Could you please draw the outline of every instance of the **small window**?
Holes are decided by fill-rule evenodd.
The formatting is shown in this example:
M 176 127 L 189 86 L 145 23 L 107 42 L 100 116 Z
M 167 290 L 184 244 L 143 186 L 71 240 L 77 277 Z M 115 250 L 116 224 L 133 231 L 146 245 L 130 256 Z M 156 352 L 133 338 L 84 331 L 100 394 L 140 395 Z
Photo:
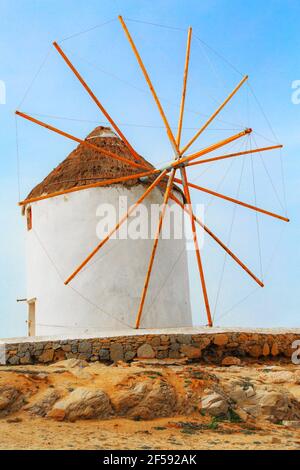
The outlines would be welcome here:
M 28 231 L 32 229 L 32 211 L 31 206 L 29 206 L 26 211 L 27 227 L 27 229 Z

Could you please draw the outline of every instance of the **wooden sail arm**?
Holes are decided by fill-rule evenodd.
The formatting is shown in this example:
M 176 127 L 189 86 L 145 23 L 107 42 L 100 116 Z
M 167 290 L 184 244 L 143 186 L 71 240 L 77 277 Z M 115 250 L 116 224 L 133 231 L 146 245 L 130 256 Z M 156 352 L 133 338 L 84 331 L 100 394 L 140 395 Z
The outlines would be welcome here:
M 145 177 L 160 173 L 160 170 L 154 168 L 154 170 L 146 172 L 123 176 L 116 178 L 108 179 L 94 183 L 89 184 L 85 185 L 77 186 L 67 189 L 58 191 L 48 194 L 36 197 L 30 198 L 24 200 L 19 202 L 18 205 L 22 206 L 39 201 L 75 192 L 82 190 L 100 187 L 122 182 Z
M 175 153 L 178 154 L 178 148 L 173 134 L 167 118 L 160 101 L 151 81 L 151 80 L 144 64 L 139 53 L 130 33 L 121 15 L 118 17 L 123 29 L 132 49 L 146 81 L 157 106 L 160 114 L 164 123 L 166 130 L 168 136 Z
M 127 164 L 132 167 L 141 168 L 149 170 L 149 167 L 144 164 L 135 162 L 107 150 L 99 147 L 85 140 L 83 140 L 52 126 L 34 118 L 20 111 L 16 111 L 16 115 L 17 115 L 56 133 L 67 138 L 83 145 L 101 154 L 106 157 L 109 157 Z
M 82 76 L 75 67 L 62 49 L 57 43 L 58 42 L 53 42 L 53 44 L 56 49 L 68 66 L 74 74 L 101 111 L 105 117 L 112 126 L 119 136 L 123 141 L 134 158 L 141 160 L 142 159 L 133 148 L 124 135 L 118 126 L 106 110 L 102 104 L 96 96 L 92 91 L 85 81 Z
M 209 125 L 223 109 L 232 98 L 242 86 L 248 79 L 248 78 L 247 74 L 239 83 L 235 88 L 224 101 L 218 108 L 210 117 L 206 122 L 193 137 L 180 151 L 180 154 L 184 154 L 187 150 L 195 141 Z
M 180 147 L 181 136 L 183 119 L 184 109 L 185 103 L 186 91 L 188 72 L 189 67 L 190 51 L 191 44 L 192 28 L 190 27 L 188 31 L 187 43 L 186 50 L 186 54 L 184 70 L 183 79 L 182 95 L 181 100 L 179 117 L 177 134 L 176 141 L 178 148 Z
M 192 166 L 205 163 L 208 163 L 221 160 L 240 156 L 268 151 L 274 150 L 275 149 L 279 149 L 283 147 L 283 145 L 276 145 L 274 146 L 264 147 L 262 148 L 252 149 L 235 153 L 228 154 L 210 158 L 197 161 L 194 161 L 190 163 L 187 163 L 186 166 Z
M 153 247 L 152 250 L 148 267 L 145 280 L 140 303 L 139 308 L 136 319 L 136 329 L 139 328 L 143 310 L 149 284 L 153 266 L 158 244 L 159 239 L 165 214 L 173 184 L 173 182 L 176 170 L 174 168 L 170 174 L 165 192 L 157 229 L 155 234 Z
M 242 137 L 243 137 L 252 133 L 252 129 L 251 128 L 247 128 L 247 129 L 216 143 L 197 152 L 183 157 L 181 158 L 181 162 L 186 163 L 184 162 L 189 162 L 195 159 L 220 148 L 235 141 Z
M 109 233 L 95 248 L 86 258 L 65 281 L 65 285 L 69 284 L 72 279 L 80 272 L 95 255 L 101 248 L 129 217 L 136 208 L 146 197 L 159 183 L 162 179 L 167 174 L 167 170 L 163 171 L 147 189 L 139 199 L 131 206 L 127 212 L 119 221 L 116 225 Z
M 186 199 L 188 207 L 188 212 L 189 212 L 192 230 L 196 256 L 200 277 L 206 312 L 208 322 L 208 326 L 212 327 L 213 325 L 210 308 L 205 278 L 204 273 L 197 236 L 195 223 L 194 216 L 192 209 L 190 193 L 187 178 L 186 171 L 185 167 L 180 169 L 182 175 L 184 192 Z
M 212 239 L 216 241 L 227 253 L 250 277 L 261 287 L 265 287 L 262 281 L 243 263 L 225 244 L 206 226 L 201 220 L 194 215 L 194 219 L 205 231 L 205 232 L 209 234 Z M 172 193 L 173 194 L 169 197 L 176 202 L 186 213 L 190 213 L 189 212 L 185 205 Z
M 228 201 L 242 206 L 247 208 L 264 214 L 284 221 L 289 223 L 289 219 L 285 217 L 258 207 L 252 205 L 244 202 L 225 195 L 219 193 L 214 191 L 207 188 L 205 188 L 189 182 L 188 185 L 190 187 L 201 191 L 212 195 L 217 197 Z M 185 183 L 180 179 L 175 178 L 174 181 L 181 184 Z

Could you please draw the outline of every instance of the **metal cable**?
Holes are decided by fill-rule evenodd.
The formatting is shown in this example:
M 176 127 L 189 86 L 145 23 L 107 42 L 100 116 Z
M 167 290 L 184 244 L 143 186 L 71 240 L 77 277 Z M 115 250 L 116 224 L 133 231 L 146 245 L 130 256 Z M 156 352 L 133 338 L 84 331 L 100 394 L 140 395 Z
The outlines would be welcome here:
M 256 227 L 257 234 L 258 248 L 259 257 L 260 269 L 261 280 L 263 281 L 263 271 L 262 260 L 261 239 L 260 232 L 259 215 L 257 211 L 255 211 Z M 253 155 L 254 154 L 250 154 L 251 167 L 252 177 L 253 188 L 254 198 L 254 204 L 257 208 L 257 196 L 255 178 Z M 250 149 L 251 147 L 251 135 L 250 137 Z
M 67 286 L 71 289 L 84 300 L 91 305 L 109 317 L 114 319 L 116 321 L 123 325 L 131 328 L 131 325 L 128 324 L 115 317 L 104 310 L 96 304 L 88 299 L 76 289 L 73 286 L 69 285 Z M 33 233 L 34 233 L 37 240 L 47 257 L 54 268 L 58 276 L 63 283 L 64 283 L 64 279 L 56 265 L 56 264 L 48 252 L 48 251 L 42 242 L 35 229 L 33 227 L 32 229 Z
M 82 35 L 96 29 L 111 23 L 118 20 L 115 18 L 113 18 L 105 22 L 94 26 L 88 29 L 75 33 L 74 34 L 64 38 L 59 41 L 61 43 L 78 36 L 81 35 Z
M 215 317 L 217 309 L 223 281 L 225 272 L 226 265 L 228 257 L 228 253 L 226 252 L 225 251 L 223 262 L 221 273 L 219 281 L 217 293 L 214 308 L 213 317 L 213 321 Z M 233 228 L 236 217 L 237 207 L 237 205 L 234 205 L 233 210 L 231 222 L 229 230 L 227 242 L 227 246 L 230 247 L 231 243 Z M 245 164 L 245 155 L 242 159 L 241 171 L 240 174 L 236 196 L 237 200 L 239 198 L 242 180 Z
M 51 47 L 50 47 L 37 71 L 29 85 L 25 92 L 25 93 L 21 101 L 18 106 L 18 108 L 20 108 L 24 102 L 37 78 L 41 72 L 44 66 L 47 61 L 52 49 Z

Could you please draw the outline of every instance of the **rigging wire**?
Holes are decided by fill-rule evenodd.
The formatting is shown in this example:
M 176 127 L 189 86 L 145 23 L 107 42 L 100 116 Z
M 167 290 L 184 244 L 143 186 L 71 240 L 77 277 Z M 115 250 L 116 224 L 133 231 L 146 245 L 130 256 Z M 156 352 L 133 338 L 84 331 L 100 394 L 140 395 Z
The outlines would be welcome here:
M 159 296 L 162 290 L 165 286 L 169 278 L 172 274 L 176 266 L 180 260 L 183 254 L 186 250 L 186 247 L 184 243 L 184 246 L 180 252 L 174 263 L 172 264 L 170 269 L 166 275 L 164 280 L 163 283 L 160 284 L 160 287 L 157 292 L 148 308 L 145 313 L 145 316 L 150 312 L 153 306 L 158 299 Z
M 61 43 L 78 36 L 81 35 L 85 34 L 91 31 L 106 25 L 111 23 L 118 20 L 116 19 L 118 18 L 113 18 L 109 20 L 108 20 L 105 22 L 94 26 L 88 29 L 86 29 L 64 38 L 59 41 Z
M 52 49 L 50 46 L 45 56 L 32 79 L 21 100 L 18 106 L 18 108 L 22 108 L 21 107 L 32 88 L 36 80 L 40 74 L 46 63 L 51 53 Z
M 91 120 L 75 118 L 53 115 L 43 114 L 32 112 L 26 112 L 32 116 L 40 117 L 59 120 L 71 121 L 88 123 L 97 124 L 107 124 L 107 121 Z M 117 124 L 126 127 L 148 128 L 159 129 L 164 129 L 163 125 L 138 124 L 134 123 L 127 123 L 116 121 Z M 240 129 L 236 127 L 234 128 L 212 128 L 206 129 L 212 131 L 236 131 Z M 198 130 L 198 127 L 183 127 L 182 130 Z M 177 130 L 177 126 L 170 126 L 172 130 Z
M 111 318 L 120 323 L 124 326 L 131 327 L 132 326 L 123 321 L 115 317 L 104 310 L 95 303 L 86 297 L 71 285 L 66 286 L 71 289 L 84 300 L 92 306 L 106 315 Z M 56 272 L 60 280 L 64 283 L 64 279 L 56 265 L 56 264 L 50 255 L 48 251 L 42 242 L 35 229 L 33 227 L 32 230 L 39 244 L 49 260 Z
M 226 251 L 223 259 L 223 263 L 220 277 L 218 287 L 213 314 L 213 321 L 215 318 L 221 291 L 224 277 L 226 265 L 228 257 L 228 253 Z M 227 246 L 230 247 L 232 238 L 233 228 L 236 218 L 237 209 L 237 205 L 234 205 L 233 210 L 231 222 L 228 235 L 227 242 Z M 242 180 L 244 172 L 245 162 L 245 155 L 242 159 L 242 161 L 241 170 L 238 182 L 238 186 L 236 194 L 236 198 L 238 199 L 240 194 Z
M 266 113 L 263 107 L 250 83 L 246 83 L 249 88 L 258 106 L 261 111 L 274 139 L 276 143 L 279 143 L 279 140 L 276 134 Z M 280 152 L 280 166 L 282 185 L 283 193 L 284 205 L 283 209 L 287 215 L 287 208 L 286 193 L 285 178 L 284 174 L 283 155 L 281 150 Z
M 16 148 L 16 160 L 17 178 L 18 196 L 18 200 L 22 199 L 21 198 L 21 186 L 20 179 L 21 181 L 20 172 L 20 160 L 19 145 L 18 128 L 18 124 L 17 117 L 15 114 L 15 128 Z
M 275 196 L 281 207 L 284 212 L 287 213 L 287 209 L 284 206 L 279 195 L 272 178 L 270 173 L 268 169 L 262 156 L 261 152 L 258 152 L 262 164 L 267 175 L 274 192 Z M 256 140 L 254 136 L 252 136 L 253 140 L 255 144 L 256 148 L 258 148 L 258 145 Z
M 179 31 L 186 32 L 187 29 L 186 28 L 170 26 L 168 25 L 161 24 L 150 22 L 140 20 L 126 17 L 124 19 L 127 21 L 143 24 L 147 24 L 148 25 L 166 29 Z
M 148 89 L 140 87 L 128 81 L 121 78 L 116 75 L 106 71 L 101 68 L 96 64 L 84 58 L 76 52 L 69 50 L 71 49 L 65 49 L 69 54 L 73 54 L 75 56 L 80 60 L 104 74 L 109 76 L 146 95 L 151 97 L 151 94 Z M 232 126 L 236 126 L 239 130 L 244 128 L 243 124 L 239 123 L 234 123 L 226 121 L 216 117 L 215 120 L 221 123 L 226 124 Z M 208 114 L 202 113 L 193 109 L 189 107 L 185 106 L 185 111 L 194 114 L 201 116 L 205 118 L 209 118 L 211 116 Z M 171 100 L 167 98 L 160 96 L 160 100 L 178 109 L 179 109 L 179 105 Z
M 261 242 L 260 227 L 259 220 L 259 216 L 257 211 L 255 211 L 256 227 L 257 236 L 258 248 L 259 259 L 260 271 L 261 279 L 263 282 L 263 274 L 262 257 Z M 257 196 L 256 187 L 255 176 L 254 167 L 253 154 L 250 154 L 251 169 L 254 198 L 254 205 L 257 206 Z M 251 135 L 250 137 L 250 149 L 251 147 Z
M 264 278 L 265 280 L 270 277 L 269 276 L 270 271 L 275 259 L 279 252 L 278 247 L 280 246 L 283 236 L 283 234 L 286 229 L 286 225 L 284 224 L 281 229 L 278 239 L 266 268 L 265 269 L 265 274 Z M 223 313 L 218 319 L 220 320 L 232 313 L 233 310 L 238 306 L 245 302 L 248 298 L 261 289 L 260 287 L 256 287 L 248 294 Z
M 241 76 L 244 76 L 244 74 L 240 71 L 226 58 L 224 56 L 209 45 L 203 40 L 198 36 L 195 34 L 194 33 L 194 37 L 205 46 L 210 50 L 217 56 L 222 60 L 233 70 L 238 74 Z

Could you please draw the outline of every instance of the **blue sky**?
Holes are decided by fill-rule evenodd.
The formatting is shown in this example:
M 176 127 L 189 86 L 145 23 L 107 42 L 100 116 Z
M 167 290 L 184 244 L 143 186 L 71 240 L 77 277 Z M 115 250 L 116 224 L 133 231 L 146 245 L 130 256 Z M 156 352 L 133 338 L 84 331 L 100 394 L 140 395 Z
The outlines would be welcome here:
M 267 145 L 277 139 L 284 144 L 283 161 L 289 224 L 259 216 L 259 238 L 257 234 L 257 220 L 254 213 L 216 201 L 209 205 L 205 215 L 207 223 L 226 243 L 232 226 L 230 245 L 259 276 L 261 266 L 267 286 L 261 291 L 228 259 L 222 277 L 223 253 L 207 239 L 203 253 L 209 293 L 217 324 L 229 326 L 299 326 L 299 281 L 300 181 L 299 176 L 300 106 L 292 103 L 292 82 L 300 78 L 299 0 L 273 0 L 244 2 L 236 0 L 206 0 L 200 1 L 168 0 L 86 1 L 50 0 L 0 0 L 1 25 L 0 36 L 0 80 L 5 81 L 7 94 L 6 105 L 0 105 L 1 167 L 1 219 L 0 338 L 26 334 L 26 307 L 15 299 L 26 297 L 24 225 L 17 202 L 74 148 L 72 143 L 18 119 L 19 183 L 16 154 L 16 131 L 14 111 L 18 107 L 29 113 L 44 115 L 42 119 L 83 138 L 103 117 L 50 44 L 56 39 L 71 58 L 138 151 L 154 163 L 170 159 L 172 154 L 158 114 L 116 17 L 120 12 L 128 21 L 128 25 L 138 45 L 171 123 L 175 128 L 178 117 L 187 26 L 194 27 L 183 139 L 187 140 L 241 79 L 241 74 L 249 74 L 251 86 L 261 106 L 246 85 L 193 149 L 198 149 L 249 125 L 256 131 L 255 140 L 238 145 Z M 210 188 L 221 187 L 220 192 L 248 201 L 277 212 L 285 210 L 279 151 L 275 151 L 262 158 L 242 159 L 231 166 L 215 163 L 201 176 L 200 167 L 189 176 Z M 196 323 L 204 323 L 204 312 L 195 264 L 190 253 L 191 290 Z M 194 190 L 193 202 L 208 204 L 210 199 Z M 275 134 L 275 138 L 261 110 L 266 114 Z M 44 66 L 32 84 L 33 79 L 42 62 Z M 158 27 L 148 23 L 170 26 L 175 29 Z M 92 28 L 110 20 L 114 20 L 101 27 Z M 261 263 L 258 239 L 261 246 Z

